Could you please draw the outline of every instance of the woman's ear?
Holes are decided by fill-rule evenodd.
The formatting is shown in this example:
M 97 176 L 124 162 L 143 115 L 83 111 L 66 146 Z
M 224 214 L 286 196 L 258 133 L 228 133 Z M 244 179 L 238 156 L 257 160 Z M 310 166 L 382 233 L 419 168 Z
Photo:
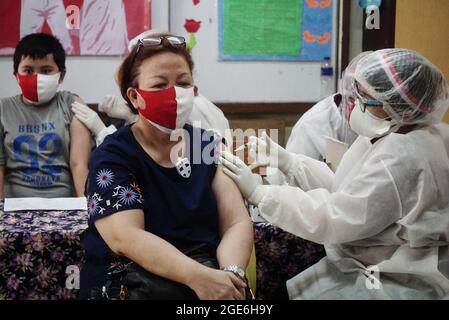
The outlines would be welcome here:
M 137 110 L 139 109 L 139 105 L 141 105 L 143 104 L 139 101 L 143 99 L 140 97 L 135 89 L 136 88 L 129 87 L 131 88 L 128 88 L 126 93 L 128 98 L 131 102 L 134 108 Z

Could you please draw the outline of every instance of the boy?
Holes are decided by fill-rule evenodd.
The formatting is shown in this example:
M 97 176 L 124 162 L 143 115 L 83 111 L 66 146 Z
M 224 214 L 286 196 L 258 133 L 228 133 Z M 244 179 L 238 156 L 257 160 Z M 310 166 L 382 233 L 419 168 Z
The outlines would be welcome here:
M 84 103 L 79 97 L 67 91 L 57 91 L 65 76 L 65 52 L 60 42 L 53 36 L 41 33 L 36 33 L 24 37 L 17 45 L 14 55 L 14 74 L 23 94 L 0 99 L 0 197 L 41 197 L 45 198 L 83 196 L 84 186 L 88 171 L 88 162 L 90 155 L 91 138 L 89 130 L 74 117 L 70 110 L 71 103 L 76 102 Z

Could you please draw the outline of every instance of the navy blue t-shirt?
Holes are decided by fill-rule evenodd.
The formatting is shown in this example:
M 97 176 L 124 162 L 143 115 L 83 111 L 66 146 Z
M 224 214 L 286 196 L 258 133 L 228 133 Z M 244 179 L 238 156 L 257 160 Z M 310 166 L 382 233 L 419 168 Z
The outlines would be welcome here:
M 168 168 L 160 166 L 148 155 L 134 137 L 130 126 L 124 127 L 108 137 L 93 153 L 89 166 L 89 172 L 86 188 L 88 203 L 89 228 L 85 236 L 84 244 L 86 255 L 86 262 L 81 273 L 81 284 L 80 299 L 88 298 L 91 288 L 102 286 L 106 281 L 107 269 L 115 256 L 96 230 L 94 223 L 97 219 L 125 210 L 140 209 L 144 211 L 145 229 L 169 242 L 181 250 L 197 244 L 204 243 L 216 248 L 219 242 L 218 215 L 216 200 L 212 190 L 212 182 L 216 172 L 217 154 L 217 147 L 221 140 L 214 132 L 195 128 L 187 124 L 184 128 L 189 141 L 186 156 L 191 164 L 191 175 L 187 179 L 179 175 L 176 168 Z

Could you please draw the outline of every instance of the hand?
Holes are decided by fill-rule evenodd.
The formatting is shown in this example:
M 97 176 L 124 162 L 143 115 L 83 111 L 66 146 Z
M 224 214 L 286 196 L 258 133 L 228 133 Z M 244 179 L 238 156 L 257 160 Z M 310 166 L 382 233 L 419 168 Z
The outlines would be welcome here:
M 283 173 L 287 174 L 290 168 L 293 161 L 293 155 L 271 139 L 264 131 L 261 139 L 254 136 L 250 136 L 248 143 L 249 156 L 255 160 L 255 165 L 250 166 L 252 167 L 264 165 L 264 166 L 268 165 L 274 168 L 279 168 Z
M 254 203 L 251 199 L 251 197 L 258 186 L 263 185 L 262 177 L 256 174 L 252 173 L 251 169 L 239 158 L 227 151 L 222 151 L 220 154 L 220 163 L 224 166 L 223 170 L 225 174 L 229 176 L 237 185 L 241 192 L 243 196 L 251 202 Z
M 208 268 L 206 267 L 202 272 L 191 279 L 191 285 L 189 285 L 196 293 L 200 300 L 245 300 L 245 293 L 246 283 L 234 274 L 230 272 Z
M 126 123 L 133 123 L 137 121 L 138 115 L 133 113 L 127 106 L 125 101 L 120 98 L 116 96 L 110 95 L 106 95 L 102 100 L 99 106 L 98 110 L 105 113 L 112 118 L 122 119 L 126 120 Z
M 100 132 L 106 128 L 106 127 L 96 112 L 87 106 L 78 102 L 74 102 L 72 105 L 72 109 L 77 119 L 81 121 L 95 136 L 98 136 Z

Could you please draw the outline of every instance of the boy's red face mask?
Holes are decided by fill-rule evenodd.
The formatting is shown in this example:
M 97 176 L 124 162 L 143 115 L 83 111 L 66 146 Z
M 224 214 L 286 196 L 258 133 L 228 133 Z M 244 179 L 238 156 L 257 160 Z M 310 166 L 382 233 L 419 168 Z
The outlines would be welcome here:
M 55 95 L 58 89 L 61 74 L 59 72 L 51 75 L 38 74 L 28 75 L 17 74 L 17 80 L 22 92 L 23 97 L 29 102 L 33 104 L 38 105 L 44 104 L 50 101 Z

